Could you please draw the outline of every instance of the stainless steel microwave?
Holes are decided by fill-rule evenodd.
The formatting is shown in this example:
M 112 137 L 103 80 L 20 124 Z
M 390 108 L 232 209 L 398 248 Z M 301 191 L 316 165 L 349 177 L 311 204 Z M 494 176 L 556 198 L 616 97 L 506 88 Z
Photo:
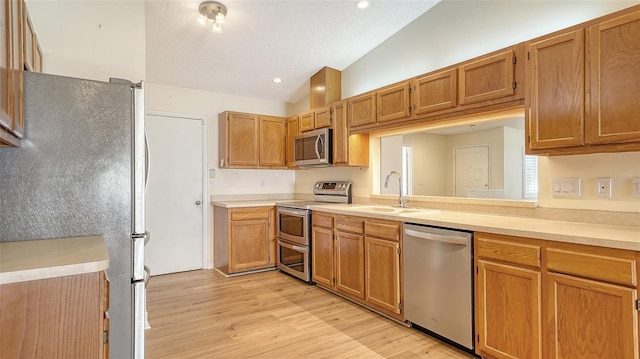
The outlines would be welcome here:
M 294 164 L 301 167 L 323 167 L 332 165 L 332 130 L 328 128 L 306 132 L 295 136 L 294 141 Z

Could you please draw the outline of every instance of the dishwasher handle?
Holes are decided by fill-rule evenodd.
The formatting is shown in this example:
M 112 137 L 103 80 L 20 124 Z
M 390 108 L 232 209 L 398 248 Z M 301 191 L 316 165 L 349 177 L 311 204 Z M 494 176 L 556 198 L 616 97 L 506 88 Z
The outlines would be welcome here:
M 439 235 L 437 234 L 414 230 L 405 228 L 404 231 L 405 235 L 413 236 L 414 237 L 429 240 L 446 243 L 460 245 L 469 245 L 469 238 L 461 238 L 449 236 Z

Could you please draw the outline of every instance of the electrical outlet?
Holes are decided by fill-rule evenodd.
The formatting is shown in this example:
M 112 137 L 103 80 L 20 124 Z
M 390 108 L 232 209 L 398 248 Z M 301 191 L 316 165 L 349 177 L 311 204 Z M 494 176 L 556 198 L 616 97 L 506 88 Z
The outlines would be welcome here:
M 581 179 L 577 177 L 571 178 L 556 178 L 552 179 L 552 192 L 553 196 L 572 197 L 581 197 Z
M 599 178 L 596 178 L 596 197 L 601 198 L 611 198 L 612 196 L 612 179 L 609 177 L 603 177 Z

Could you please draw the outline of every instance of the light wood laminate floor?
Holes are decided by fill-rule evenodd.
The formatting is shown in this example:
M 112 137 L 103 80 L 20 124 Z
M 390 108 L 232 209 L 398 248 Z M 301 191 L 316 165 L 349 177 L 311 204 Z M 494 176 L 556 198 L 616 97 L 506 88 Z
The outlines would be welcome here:
M 311 286 L 277 271 L 272 271 L 228 278 L 213 269 L 151 277 L 147 291 L 148 318 L 152 328 L 146 331 L 146 358 L 376 358 L 428 358 L 432 359 L 469 358 L 473 356 L 442 343 L 416 330 L 405 327 L 315 286 Z

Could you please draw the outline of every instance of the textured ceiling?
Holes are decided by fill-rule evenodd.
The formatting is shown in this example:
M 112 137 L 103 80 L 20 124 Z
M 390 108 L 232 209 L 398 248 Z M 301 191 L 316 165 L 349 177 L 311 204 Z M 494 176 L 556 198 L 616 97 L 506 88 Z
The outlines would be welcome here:
M 146 34 L 146 78 L 148 82 L 229 94 L 286 102 L 297 102 L 308 94 L 308 79 L 325 65 L 341 71 L 436 4 L 437 0 L 418 0 L 372 1 L 368 9 L 358 10 L 354 0 L 263 0 L 259 1 L 241 0 L 220 0 L 229 9 L 222 34 L 211 33 L 210 28 L 198 27 L 195 21 L 200 1 L 182 0 L 145 0 Z M 276 84 L 271 81 L 276 77 L 282 78 L 282 83 Z

